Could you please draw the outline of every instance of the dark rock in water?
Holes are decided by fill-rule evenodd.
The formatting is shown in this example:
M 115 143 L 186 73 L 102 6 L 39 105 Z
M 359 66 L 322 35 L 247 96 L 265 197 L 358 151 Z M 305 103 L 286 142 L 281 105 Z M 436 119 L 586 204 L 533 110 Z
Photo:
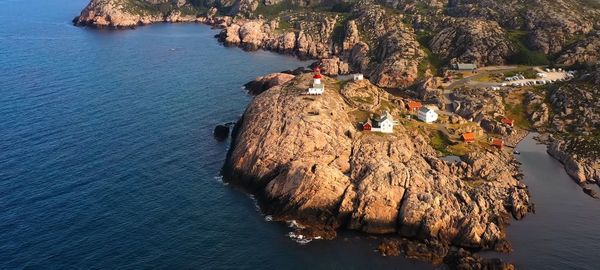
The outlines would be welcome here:
M 214 128 L 213 135 L 217 141 L 222 141 L 226 140 L 229 135 L 230 128 L 230 124 L 219 124 Z
M 448 246 L 443 244 L 438 241 L 427 241 L 424 243 L 417 241 L 413 241 L 402 238 L 386 238 L 377 246 L 377 251 L 384 256 L 396 256 L 403 255 L 411 259 L 431 262 L 435 264 L 441 264 L 449 249 Z
M 254 80 L 245 84 L 244 86 L 248 91 L 251 95 L 257 95 L 273 87 L 281 85 L 286 83 L 293 79 L 295 76 L 290 74 L 282 73 L 273 73 L 264 76 L 258 77 Z
M 302 75 L 300 74 L 312 72 L 312 70 L 308 69 L 307 69 L 304 67 L 300 67 L 293 70 L 288 70 L 280 72 L 282 73 L 289 74 L 297 76 L 298 75 Z
M 598 192 L 596 192 L 592 189 L 591 188 L 583 187 L 583 189 L 584 193 L 585 193 L 592 197 L 596 199 L 599 199 L 600 198 L 597 193 Z
M 513 270 L 516 268 L 512 264 L 504 262 L 498 258 L 484 258 L 476 254 L 474 254 L 461 248 L 456 250 L 451 250 L 444 260 L 444 261 L 450 269 L 475 270 L 489 269 L 492 270 Z

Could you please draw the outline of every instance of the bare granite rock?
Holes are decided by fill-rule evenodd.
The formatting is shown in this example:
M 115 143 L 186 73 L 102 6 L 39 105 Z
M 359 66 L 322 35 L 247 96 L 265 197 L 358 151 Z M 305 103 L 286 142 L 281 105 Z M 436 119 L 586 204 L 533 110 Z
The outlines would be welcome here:
M 267 75 L 258 77 L 252 81 L 244 85 L 248 92 L 253 95 L 257 95 L 273 87 L 283 85 L 296 77 L 290 74 L 282 73 L 273 73 Z
M 384 136 L 358 132 L 349 115 L 356 107 L 335 89 L 335 83 L 332 79 L 323 78 L 328 88 L 323 96 L 307 96 L 303 94 L 310 81 L 310 73 L 296 77 L 287 84 L 274 87 L 257 96 L 246 110 L 236 129 L 235 141 L 225 169 L 228 181 L 241 183 L 258 192 L 265 202 L 267 212 L 276 216 L 296 219 L 308 225 L 328 226 L 334 228 L 344 228 L 377 234 L 395 233 L 419 241 L 439 241 L 444 244 L 471 248 L 498 249 L 506 244 L 503 229 L 510 215 L 520 218 L 531 209 L 526 189 L 514 176 L 518 174 L 518 166 L 509 154 L 501 151 L 492 151 L 470 154 L 463 162 L 452 164 L 440 160 L 426 138 L 418 132 L 410 132 L 402 126 L 396 126 L 394 134 Z M 377 87 L 362 86 L 375 91 L 385 92 Z M 346 95 L 352 95 L 352 90 L 346 90 Z
M 433 52 L 447 59 L 452 63 L 460 62 L 469 63 L 474 63 L 480 66 L 505 64 L 508 57 L 514 53 L 515 49 L 513 45 L 506 39 L 506 34 L 502 28 L 495 21 L 457 19 L 448 19 L 443 23 L 447 26 L 437 33 L 430 42 L 429 46 Z

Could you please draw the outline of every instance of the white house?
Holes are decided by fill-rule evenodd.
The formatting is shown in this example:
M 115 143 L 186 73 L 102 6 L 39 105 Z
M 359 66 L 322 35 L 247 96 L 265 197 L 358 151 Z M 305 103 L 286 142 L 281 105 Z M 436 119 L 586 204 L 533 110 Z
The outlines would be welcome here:
M 419 119 L 424 122 L 429 123 L 435 122 L 438 118 L 438 114 L 432 109 L 427 107 L 422 107 L 418 112 L 418 119 Z
M 308 94 L 311 95 L 321 95 L 323 94 L 325 90 L 325 86 L 324 85 L 321 81 L 322 76 L 321 78 L 320 70 L 317 66 L 313 71 L 314 71 L 313 81 L 313 85 L 308 90 Z
M 353 74 L 353 80 L 356 81 L 364 80 L 364 78 L 363 74 L 357 73 L 358 74 Z
M 393 133 L 393 129 L 395 124 L 397 124 L 393 119 L 393 118 L 389 112 L 386 112 L 377 119 L 375 119 L 375 122 L 373 127 L 370 131 L 385 133 Z

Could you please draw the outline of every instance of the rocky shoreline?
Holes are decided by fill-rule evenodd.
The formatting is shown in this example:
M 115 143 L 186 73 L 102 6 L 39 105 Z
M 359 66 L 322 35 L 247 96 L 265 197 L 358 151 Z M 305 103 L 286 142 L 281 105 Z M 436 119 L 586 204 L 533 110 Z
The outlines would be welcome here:
M 378 250 L 385 255 L 402 255 L 462 269 L 511 269 L 512 265 L 496 260 L 484 259 L 470 252 L 480 250 L 511 251 L 504 230 L 511 220 L 522 218 L 533 209 L 526 186 L 518 180 L 523 176 L 510 150 L 498 150 L 483 142 L 472 147 L 455 163 L 442 160 L 439 153 L 448 150 L 434 147 L 435 132 L 406 119 L 408 97 L 436 105 L 452 114 L 443 124 L 454 125 L 453 133 L 475 132 L 504 138 L 507 146 L 514 147 L 526 134 L 525 129 L 548 133 L 548 153 L 563 163 L 568 173 L 579 183 L 600 183 L 598 88 L 600 67 L 593 70 L 579 84 L 564 83 L 548 90 L 548 96 L 535 89 L 484 91 L 480 88 L 462 87 L 445 95 L 441 85 L 450 65 L 459 62 L 471 62 L 481 66 L 507 64 L 516 56 L 527 58 L 553 55 L 556 64 L 587 65 L 598 60 L 598 21 L 590 19 L 600 13 L 595 9 L 586 10 L 581 16 L 547 18 L 532 10 L 523 15 L 525 25 L 513 20 L 518 12 L 509 5 L 500 6 L 494 1 L 479 1 L 482 8 L 441 1 L 429 2 L 426 10 L 403 2 L 357 1 L 334 12 L 315 9 L 301 1 L 293 1 L 292 8 L 279 10 L 275 16 L 268 11 L 287 3 L 279 1 L 223 1 L 199 7 L 189 1 L 151 0 L 132 2 L 128 0 L 93 0 L 73 21 L 75 25 L 102 28 L 129 28 L 154 23 L 201 23 L 222 29 L 216 37 L 225 45 L 252 50 L 262 49 L 318 60 L 325 74 L 334 76 L 354 72 L 364 73 L 368 80 L 356 82 L 341 82 L 326 76 L 327 92 L 322 96 L 307 96 L 303 94 L 311 78 L 304 70 L 266 75 L 245 86 L 256 96 L 232 131 L 232 144 L 223 172 L 226 180 L 245 187 L 257 196 L 265 213 L 277 220 L 296 220 L 302 224 L 293 236 L 335 238 L 337 230 L 353 230 L 370 234 L 395 236 L 385 240 Z M 402 123 L 391 136 L 360 132 L 356 125 L 370 114 L 388 111 Z M 516 118 L 525 115 L 529 123 L 523 130 L 497 120 L 512 113 Z M 552 14 L 572 6 L 561 1 L 557 5 L 536 1 L 538 8 Z M 221 140 L 228 135 L 229 127 L 215 128 L 215 137 Z M 400 89 L 400 95 L 392 95 L 383 89 Z M 539 54 L 522 55 L 532 48 Z M 515 114 L 517 104 L 522 111 Z M 494 8 L 505 12 L 493 13 Z
M 479 66 L 507 64 L 511 62 L 530 61 L 547 64 L 550 56 L 558 64 L 579 65 L 592 63 L 598 59 L 598 50 L 594 50 L 600 43 L 596 30 L 600 32 L 600 22 L 595 19 L 600 14 L 600 10 L 593 8 L 581 8 L 580 3 L 567 3 L 562 1 L 556 4 L 539 1 L 532 3 L 537 7 L 523 15 L 513 8 L 521 3 L 498 4 L 494 1 L 480 1 L 472 4 L 438 1 L 425 3 L 383 2 L 371 0 L 364 0 L 341 3 L 292 1 L 226 0 L 204 2 L 180 0 L 92 0 L 74 20 L 74 25 L 104 28 L 131 28 L 141 25 L 163 22 L 177 23 L 182 22 L 204 23 L 222 29 L 217 38 L 227 46 L 238 46 L 248 50 L 263 49 L 309 59 L 318 59 L 328 75 L 348 74 L 354 72 L 364 73 L 375 85 L 386 88 L 413 87 L 434 76 L 443 76 L 452 64 L 460 62 L 474 63 Z M 490 8 L 504 12 L 491 14 L 480 13 L 475 10 L 489 10 Z M 521 26 L 512 20 L 522 15 L 525 19 Z M 580 14 L 572 16 L 571 10 L 581 10 Z M 557 15 L 553 17 L 544 16 L 544 12 Z M 441 10 L 444 6 L 448 8 L 447 13 Z M 569 13 L 561 17 L 560 13 Z
M 264 211 L 278 220 L 294 219 L 318 232 L 334 232 L 343 228 L 373 234 L 395 234 L 400 239 L 422 244 L 428 251 L 420 258 L 439 263 L 448 255 L 453 246 L 473 250 L 494 250 L 506 252 L 510 249 L 503 230 L 512 218 L 520 219 L 532 209 L 525 185 L 519 182 L 518 164 L 509 152 L 492 148 L 467 154 L 460 163 L 443 162 L 429 143 L 429 139 L 411 127 L 410 122 L 399 126 L 393 135 L 380 135 L 358 131 L 353 116 L 358 107 L 352 101 L 366 91 L 381 96 L 380 104 L 394 104 L 387 107 L 395 116 L 406 112 L 403 102 L 366 81 L 348 83 L 340 89 L 336 89 L 337 82 L 333 79 L 325 79 L 330 88 L 324 96 L 311 97 L 303 94 L 310 80 L 310 74 L 303 74 L 281 85 L 272 87 L 254 98 L 235 129 L 233 142 L 224 171 L 225 179 L 245 186 L 258 195 L 264 206 Z M 328 233 L 327 238 L 336 235 Z

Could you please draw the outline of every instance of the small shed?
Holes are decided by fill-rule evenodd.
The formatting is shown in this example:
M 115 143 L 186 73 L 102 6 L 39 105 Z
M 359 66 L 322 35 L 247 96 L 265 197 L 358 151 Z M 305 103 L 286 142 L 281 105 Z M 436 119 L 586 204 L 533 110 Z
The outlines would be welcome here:
M 358 74 L 353 74 L 353 80 L 356 81 L 364 80 L 364 78 L 363 74 L 357 73 Z
M 372 130 L 372 126 L 371 121 L 367 121 L 363 123 L 362 126 L 362 131 L 370 131 Z
M 473 63 L 456 63 L 454 66 L 455 69 L 461 71 L 473 71 L 477 69 L 477 65 Z
M 500 139 L 494 138 L 492 138 L 491 143 L 491 145 L 499 149 L 502 149 L 504 145 L 504 141 Z
M 501 120 L 502 123 L 507 125 L 511 127 L 514 127 L 514 120 L 506 117 L 503 117 Z
M 411 100 L 411 101 L 408 102 L 408 109 L 410 113 L 414 113 L 418 111 L 422 106 L 421 102 Z
M 471 132 L 467 132 L 467 133 L 462 134 L 462 140 L 467 143 L 470 143 L 475 142 L 475 133 Z

